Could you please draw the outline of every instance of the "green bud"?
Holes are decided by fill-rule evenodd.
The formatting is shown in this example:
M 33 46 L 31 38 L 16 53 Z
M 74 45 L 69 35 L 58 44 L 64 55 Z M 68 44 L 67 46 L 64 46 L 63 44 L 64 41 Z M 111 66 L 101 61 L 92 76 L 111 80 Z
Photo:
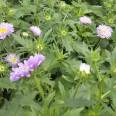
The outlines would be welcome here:
M 44 47 L 40 44 L 39 44 L 36 46 L 38 50 L 42 50 L 43 48 Z
M 16 10 L 14 9 L 9 9 L 8 14 L 9 16 L 13 16 L 15 14 Z
M 61 33 L 62 36 L 66 36 L 67 35 L 67 31 L 66 30 L 62 30 Z
M 1 62 L 0 63 L 0 73 L 5 73 L 7 70 L 7 65 Z
M 5 71 L 5 67 L 2 65 L 0 65 L 0 72 L 4 72 Z
M 28 37 L 30 35 L 26 32 L 22 32 L 22 34 L 24 37 Z
M 60 2 L 60 7 L 62 8 L 66 7 L 66 3 L 63 1 Z
M 114 22 L 112 18 L 111 18 L 107 21 L 111 24 L 113 24 L 113 22 Z
M 35 45 L 35 49 L 38 51 L 39 51 L 43 50 L 44 46 L 44 44 L 42 40 L 40 39 L 36 41 Z
M 46 15 L 45 18 L 47 21 L 51 20 L 51 16 L 50 15 Z

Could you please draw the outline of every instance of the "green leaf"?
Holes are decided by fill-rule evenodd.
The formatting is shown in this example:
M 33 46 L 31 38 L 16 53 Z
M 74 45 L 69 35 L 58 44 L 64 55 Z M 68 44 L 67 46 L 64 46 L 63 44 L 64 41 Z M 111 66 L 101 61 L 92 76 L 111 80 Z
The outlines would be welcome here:
M 81 111 L 85 108 L 82 107 L 77 109 L 68 110 L 63 116 L 80 116 Z
M 60 81 L 58 84 L 60 92 L 62 96 L 65 96 L 65 89 L 62 83 Z
M 116 109 L 116 89 L 112 91 L 112 96 L 113 104 L 115 107 Z
M 16 89 L 16 88 L 15 84 L 11 82 L 8 78 L 0 78 L 0 88 L 12 89 Z
M 47 105 L 45 106 L 49 106 L 50 102 L 52 101 L 55 96 L 55 92 L 54 92 L 50 94 L 49 94 L 45 100 L 44 103 Z
M 48 30 L 45 34 L 43 39 L 44 39 L 46 42 L 48 38 L 52 31 L 52 28 Z
M 23 46 L 22 50 L 23 48 L 25 52 L 25 50 L 28 51 L 32 51 L 33 49 L 33 41 L 30 39 L 25 39 L 21 37 L 18 35 L 14 35 L 14 40 L 19 44 Z

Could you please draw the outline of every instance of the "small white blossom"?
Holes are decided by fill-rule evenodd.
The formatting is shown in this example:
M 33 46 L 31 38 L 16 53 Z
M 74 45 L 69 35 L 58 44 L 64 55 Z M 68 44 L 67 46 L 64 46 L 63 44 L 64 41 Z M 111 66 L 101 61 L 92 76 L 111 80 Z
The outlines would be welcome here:
M 42 32 L 41 31 L 39 27 L 35 26 L 31 26 L 30 29 L 31 32 L 36 36 L 40 36 Z
M 103 25 L 100 25 L 98 26 L 96 32 L 97 30 L 97 36 L 101 38 L 105 38 L 109 39 L 112 35 L 113 30 L 112 29 L 110 26 L 108 26 L 101 24 Z
M 90 65 L 83 63 L 81 63 L 80 66 L 80 70 L 81 72 L 85 72 L 86 74 L 90 74 Z
M 79 18 L 81 24 L 91 24 L 92 22 L 92 21 L 89 17 L 85 16 L 81 17 L 80 16 L 80 20 Z
M 6 59 L 7 62 L 13 66 L 14 66 L 19 63 L 19 58 L 16 54 L 12 53 L 11 53 L 7 55 L 5 59 Z

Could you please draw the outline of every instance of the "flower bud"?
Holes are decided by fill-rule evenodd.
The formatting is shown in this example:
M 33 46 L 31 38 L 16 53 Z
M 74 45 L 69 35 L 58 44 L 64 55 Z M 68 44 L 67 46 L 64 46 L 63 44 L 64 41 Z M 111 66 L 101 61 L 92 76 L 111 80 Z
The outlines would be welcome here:
M 24 37 L 28 37 L 30 35 L 26 32 L 22 32 L 22 34 Z

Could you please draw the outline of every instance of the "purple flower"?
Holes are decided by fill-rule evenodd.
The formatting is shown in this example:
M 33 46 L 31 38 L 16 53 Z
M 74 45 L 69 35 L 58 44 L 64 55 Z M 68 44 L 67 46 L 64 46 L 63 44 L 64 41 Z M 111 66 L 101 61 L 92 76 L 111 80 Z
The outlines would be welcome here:
M 19 58 L 16 54 L 12 53 L 11 53 L 7 55 L 5 59 L 11 66 L 16 66 L 19 62 Z
M 0 39 L 4 40 L 7 36 L 10 36 L 14 31 L 13 25 L 9 23 L 0 23 Z
M 35 56 L 30 56 L 30 57 L 27 61 L 28 66 L 29 65 L 31 71 L 32 71 L 36 68 L 45 60 L 45 56 L 44 56 L 41 54 L 35 54 Z
M 20 66 L 16 68 L 12 68 L 12 72 L 10 74 L 10 80 L 12 81 L 16 81 L 23 77 L 30 77 L 30 73 L 31 73 L 29 66 L 24 62 L 25 63 L 19 63 L 18 66 Z
M 24 63 L 20 63 L 18 64 L 20 73 L 20 77 L 30 77 L 30 71 L 31 71 L 29 66 L 26 62 L 25 60 Z
M 39 27 L 35 26 L 31 26 L 30 29 L 31 32 L 36 36 L 40 36 L 42 32 L 41 31 Z
M 16 81 L 20 79 L 21 78 L 26 77 L 30 77 L 32 71 L 38 67 L 45 59 L 45 58 L 46 57 L 41 54 L 35 54 L 35 56 L 29 56 L 31 57 L 27 60 L 26 60 L 22 63 L 18 63 L 18 67 L 16 68 L 12 68 L 12 72 L 10 74 L 10 80 L 12 81 Z
M 20 79 L 21 77 L 20 78 L 20 73 L 19 68 L 13 68 L 11 73 L 10 74 L 10 80 L 12 81 L 16 81 Z

